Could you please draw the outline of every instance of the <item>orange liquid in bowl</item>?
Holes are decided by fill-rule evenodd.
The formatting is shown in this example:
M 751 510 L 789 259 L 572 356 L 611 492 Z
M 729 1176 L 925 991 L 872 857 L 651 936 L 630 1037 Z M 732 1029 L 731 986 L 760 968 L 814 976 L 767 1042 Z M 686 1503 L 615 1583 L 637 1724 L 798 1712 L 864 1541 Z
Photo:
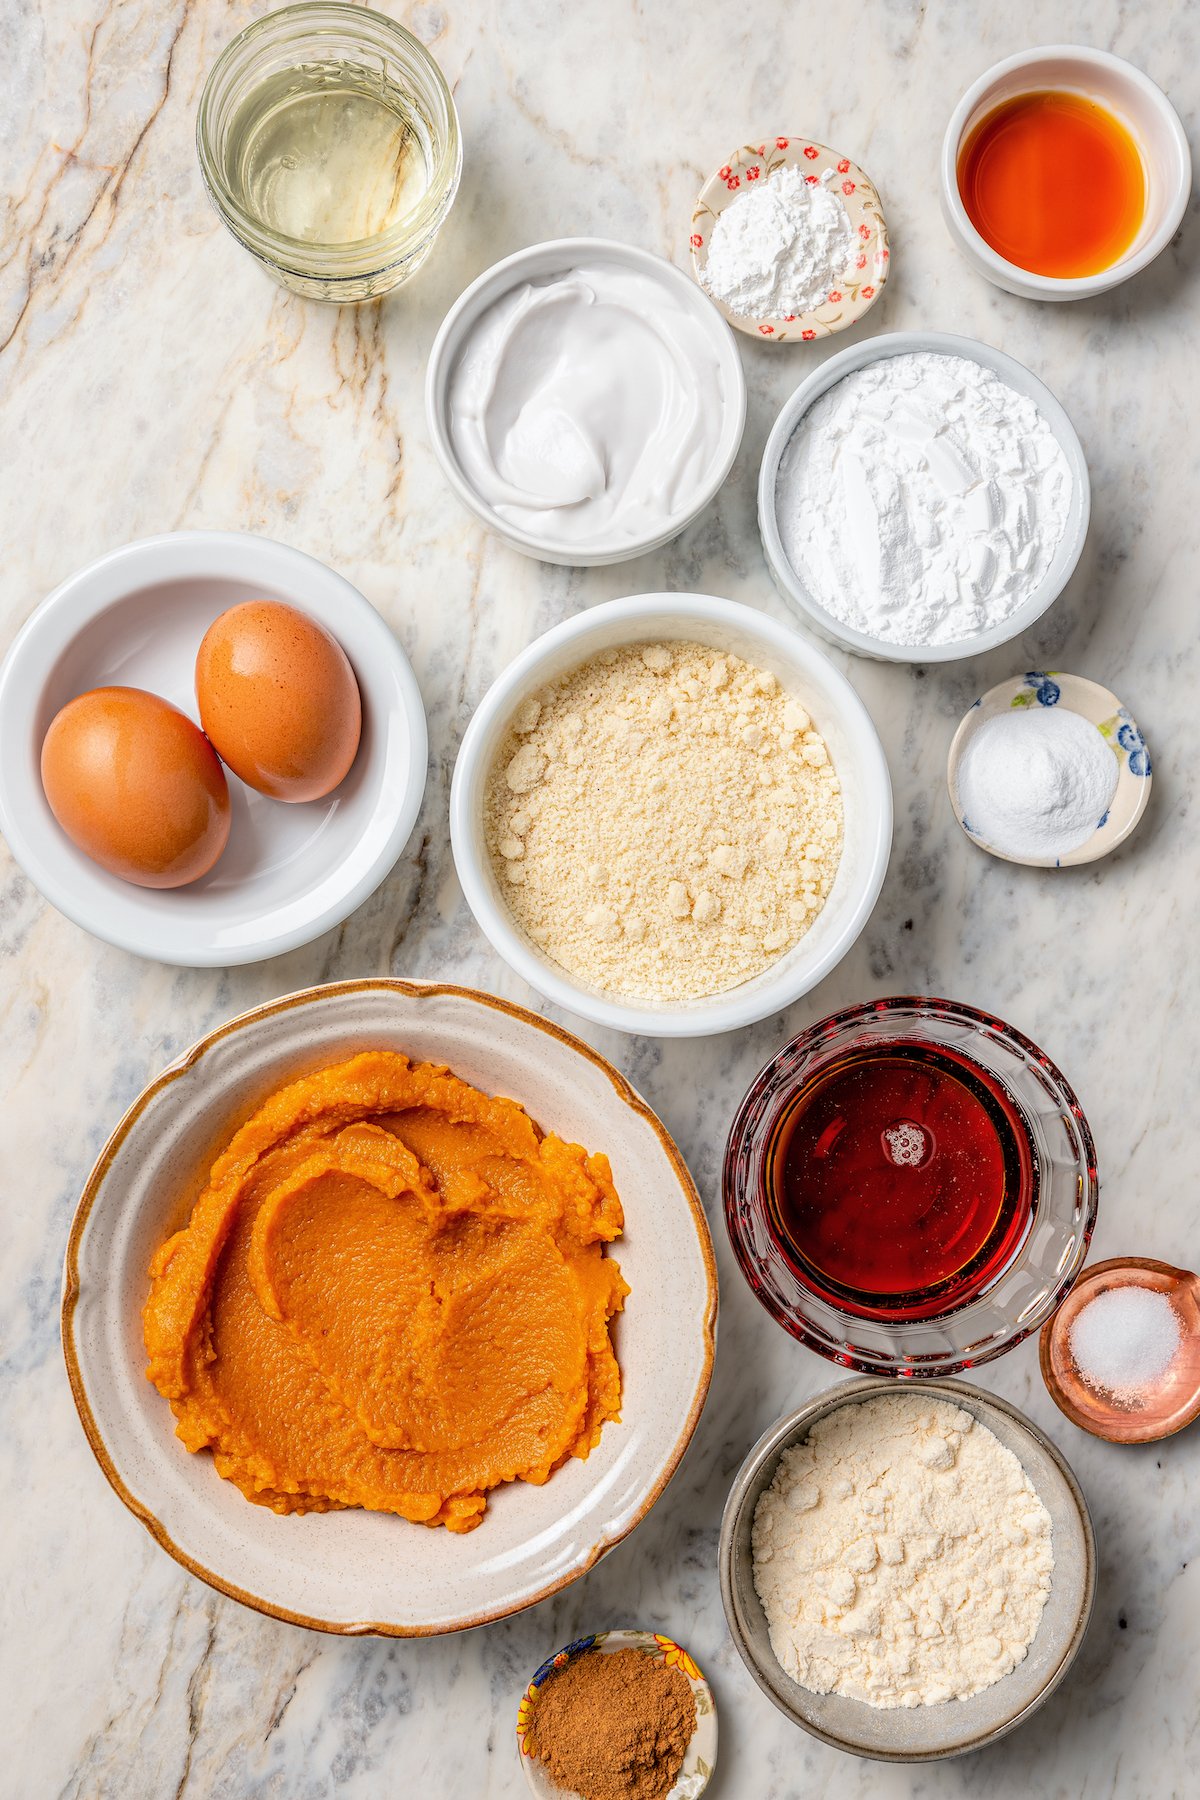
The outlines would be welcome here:
M 994 108 L 969 133 L 959 152 L 957 175 L 961 198 L 972 223 L 991 248 L 1010 263 L 1037 274 L 1057 278 L 1088 276 L 1110 267 L 1126 253 L 1141 227 L 1146 203 L 1146 173 L 1138 145 L 1125 125 L 1104 107 L 1080 94 L 1039 90 L 1015 96 Z

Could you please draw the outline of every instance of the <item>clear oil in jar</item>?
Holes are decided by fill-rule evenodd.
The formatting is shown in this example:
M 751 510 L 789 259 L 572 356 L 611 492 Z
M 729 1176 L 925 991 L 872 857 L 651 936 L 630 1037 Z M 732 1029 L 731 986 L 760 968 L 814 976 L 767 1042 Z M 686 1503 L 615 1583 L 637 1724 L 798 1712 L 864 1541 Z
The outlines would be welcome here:
M 428 189 L 435 158 L 430 127 L 411 96 L 377 70 L 342 61 L 307 63 L 270 74 L 249 93 L 230 122 L 224 149 L 225 178 L 244 209 L 273 232 L 309 244 L 340 245 L 375 238 L 401 222 L 419 203 Z

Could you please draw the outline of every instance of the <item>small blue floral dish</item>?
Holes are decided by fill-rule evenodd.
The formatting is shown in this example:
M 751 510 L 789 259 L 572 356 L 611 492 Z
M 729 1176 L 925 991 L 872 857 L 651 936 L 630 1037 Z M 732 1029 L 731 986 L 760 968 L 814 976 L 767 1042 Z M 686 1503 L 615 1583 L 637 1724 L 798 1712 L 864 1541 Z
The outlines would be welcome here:
M 956 820 L 972 842 L 995 857 L 1033 867 L 1071 867 L 1091 862 L 1111 852 L 1131 834 L 1144 813 L 1149 798 L 1152 775 L 1151 757 L 1141 732 L 1128 710 L 1110 690 L 1083 677 L 1056 672 L 1031 671 L 997 685 L 974 703 L 961 722 L 950 746 L 947 774 L 949 797 Z M 1062 706 L 1095 724 L 1118 761 L 1117 785 L 1110 806 L 1084 844 L 1058 858 L 1017 857 L 999 849 L 977 833 L 964 814 L 958 792 L 957 773 L 968 741 L 985 721 L 1012 709 Z

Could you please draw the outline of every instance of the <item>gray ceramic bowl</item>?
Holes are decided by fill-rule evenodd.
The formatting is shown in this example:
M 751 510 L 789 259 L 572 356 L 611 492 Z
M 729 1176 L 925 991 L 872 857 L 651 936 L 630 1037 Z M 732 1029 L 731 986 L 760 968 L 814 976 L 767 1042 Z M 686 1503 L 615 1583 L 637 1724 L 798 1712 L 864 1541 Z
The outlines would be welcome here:
M 1010 1403 L 957 1380 L 905 1381 L 903 1391 L 952 1401 L 973 1414 L 1017 1457 L 1052 1518 L 1054 1565 L 1051 1593 L 1027 1658 L 999 1682 L 970 1699 L 927 1707 L 880 1709 L 843 1696 L 814 1694 L 785 1675 L 771 1648 L 765 1616 L 753 1584 L 751 1530 L 757 1501 L 773 1477 L 781 1453 L 804 1437 L 816 1421 L 843 1405 L 897 1394 L 897 1384 L 889 1379 L 855 1378 L 823 1392 L 770 1429 L 751 1450 L 734 1482 L 723 1516 L 719 1554 L 722 1599 L 732 1637 L 751 1675 L 773 1703 L 797 1725 L 838 1750 L 880 1761 L 925 1762 L 972 1752 L 1006 1734 L 1030 1715 L 1061 1683 L 1083 1640 L 1094 1601 L 1096 1578 L 1095 1542 L 1086 1502 L 1071 1469 L 1051 1442 Z

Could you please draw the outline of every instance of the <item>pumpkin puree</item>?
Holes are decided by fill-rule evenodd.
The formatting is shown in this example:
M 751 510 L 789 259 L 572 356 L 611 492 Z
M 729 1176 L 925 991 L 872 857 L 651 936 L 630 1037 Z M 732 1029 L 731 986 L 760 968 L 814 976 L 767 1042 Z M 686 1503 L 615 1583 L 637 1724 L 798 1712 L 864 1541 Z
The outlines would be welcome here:
M 463 1533 L 481 1522 L 489 1489 L 518 1478 L 541 1485 L 570 1455 L 585 1457 L 619 1410 L 621 1381 L 609 1328 L 629 1289 L 603 1246 L 621 1233 L 623 1216 L 607 1158 L 540 1132 L 515 1101 L 487 1097 L 446 1070 L 387 1052 L 370 1052 L 297 1081 L 271 1095 L 217 1158 L 187 1226 L 164 1243 L 150 1263 L 151 1289 L 143 1314 L 149 1378 L 173 1406 L 179 1436 L 191 1452 L 211 1447 L 216 1468 L 251 1500 L 283 1513 L 360 1506 Z

